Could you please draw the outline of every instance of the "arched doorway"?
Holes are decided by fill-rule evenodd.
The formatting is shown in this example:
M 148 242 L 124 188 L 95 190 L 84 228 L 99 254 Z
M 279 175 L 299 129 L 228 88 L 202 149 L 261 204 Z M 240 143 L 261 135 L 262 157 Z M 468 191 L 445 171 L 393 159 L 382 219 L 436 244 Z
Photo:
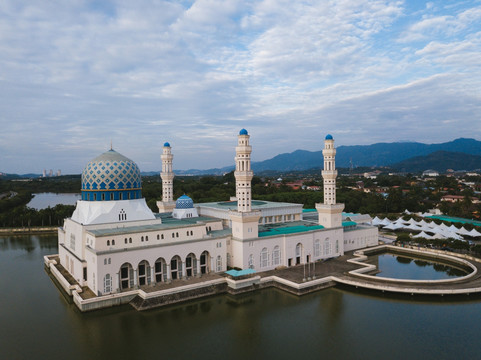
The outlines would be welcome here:
M 133 268 L 131 264 L 129 263 L 125 263 L 121 266 L 120 270 L 120 274 L 119 278 L 120 282 L 120 286 L 121 290 L 132 288 L 134 287 L 134 277 Z
M 164 281 L 168 280 L 167 279 L 167 264 L 163 258 L 160 258 L 156 260 L 154 267 L 154 273 L 155 281 L 156 283 Z
M 172 280 L 181 279 L 182 277 L 182 262 L 179 256 L 174 256 L 171 260 L 170 264 L 171 278 Z
M 210 256 L 208 251 L 205 251 L 201 254 L 200 259 L 200 270 L 201 274 L 205 274 L 209 273 L 210 265 Z
M 186 276 L 189 277 L 196 276 L 197 274 L 197 260 L 194 254 L 193 253 L 189 253 L 191 254 L 187 255 L 185 263 Z
M 146 260 L 144 260 L 139 263 L 137 272 L 138 282 L 139 286 L 149 285 L 151 282 L 151 268 L 149 264 Z

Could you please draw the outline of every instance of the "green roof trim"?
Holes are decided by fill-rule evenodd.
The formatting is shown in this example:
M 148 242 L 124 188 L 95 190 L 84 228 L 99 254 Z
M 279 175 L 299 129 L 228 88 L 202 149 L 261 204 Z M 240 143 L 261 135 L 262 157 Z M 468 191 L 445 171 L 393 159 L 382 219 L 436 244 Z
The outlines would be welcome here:
M 318 210 L 314 209 L 303 209 L 302 212 L 304 213 L 315 212 Z
M 433 216 L 428 216 L 425 218 L 431 219 L 435 219 L 444 221 L 448 221 L 454 223 L 458 223 L 467 224 L 465 223 L 471 224 L 477 226 L 481 226 L 481 221 L 472 220 L 464 218 L 453 217 L 442 215 L 431 215 Z
M 320 225 L 313 225 L 309 226 L 305 225 L 298 225 L 300 226 L 296 226 L 278 227 L 269 229 L 265 231 L 260 231 L 258 235 L 260 237 L 279 235 L 288 234 L 298 233 L 316 230 L 324 229 L 324 226 Z
M 356 222 L 352 221 L 344 221 L 343 223 L 342 221 L 342 225 L 343 227 L 352 226 L 356 226 L 357 224 Z

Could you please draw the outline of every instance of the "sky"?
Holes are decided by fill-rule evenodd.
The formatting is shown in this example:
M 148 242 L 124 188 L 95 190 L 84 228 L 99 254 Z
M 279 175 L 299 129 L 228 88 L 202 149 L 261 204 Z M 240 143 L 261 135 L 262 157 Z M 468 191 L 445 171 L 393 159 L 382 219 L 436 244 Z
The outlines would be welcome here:
M 301 1 L 284 0 L 114 1 L 51 0 L 47 1 L 1 0 L 0 5 L 0 173 L 41 173 L 43 169 L 61 169 L 63 174 L 79 174 L 86 163 L 111 147 L 135 161 L 142 171 L 160 171 L 162 146 L 168 140 L 174 155 L 174 169 L 204 169 L 233 165 L 238 132 L 242 127 L 249 131 L 253 147 L 252 160 L 259 161 L 299 149 L 314 151 L 322 150 L 325 134 L 332 134 L 337 146 L 403 141 L 438 143 L 461 137 L 481 139 L 481 1 L 446 0 L 442 1 L 337 0 Z

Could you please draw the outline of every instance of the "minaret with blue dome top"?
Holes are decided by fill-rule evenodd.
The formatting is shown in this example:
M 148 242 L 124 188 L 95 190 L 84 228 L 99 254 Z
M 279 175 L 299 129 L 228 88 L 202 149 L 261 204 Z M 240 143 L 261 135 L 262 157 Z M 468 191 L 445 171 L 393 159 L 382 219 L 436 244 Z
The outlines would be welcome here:
M 163 152 L 161 156 L 162 164 L 162 171 L 160 175 L 162 180 L 162 201 L 158 201 L 157 205 L 159 209 L 159 213 L 171 212 L 175 207 L 175 203 L 173 199 L 173 180 L 175 176 L 173 170 L 173 155 L 171 151 L 171 147 L 169 142 L 165 142 L 163 146 Z
M 334 140 L 332 135 L 329 134 L 325 137 L 323 153 L 324 163 L 324 168 L 322 171 L 324 186 L 324 204 L 315 204 L 319 215 L 319 224 L 324 226 L 327 228 L 338 227 L 342 227 L 342 211 L 344 208 L 344 204 L 336 204 L 336 185 L 337 171 L 335 165 L 335 160 L 336 150 L 334 144 Z
M 252 148 L 249 143 L 249 135 L 246 129 L 240 129 L 238 137 L 238 144 L 236 148 L 235 165 L 236 166 L 234 174 L 236 181 L 236 189 L 237 211 L 230 211 L 230 217 L 232 224 L 232 233 L 235 238 L 242 239 L 256 238 L 258 235 L 258 222 L 260 215 L 260 211 L 252 211 L 252 200 L 251 183 L 253 176 L 253 172 L 251 169 L 251 157 Z

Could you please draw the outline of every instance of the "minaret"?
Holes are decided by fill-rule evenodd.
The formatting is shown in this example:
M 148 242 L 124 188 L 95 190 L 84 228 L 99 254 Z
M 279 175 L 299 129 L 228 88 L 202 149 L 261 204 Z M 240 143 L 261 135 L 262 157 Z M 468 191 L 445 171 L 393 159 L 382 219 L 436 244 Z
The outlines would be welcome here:
M 239 239 L 250 239 L 258 237 L 258 221 L 260 217 L 260 211 L 252 211 L 252 204 L 251 181 L 253 177 L 253 172 L 251 169 L 251 163 L 250 156 L 253 148 L 249 145 L 249 137 L 247 130 L 243 129 L 239 132 L 238 139 L 238 144 L 236 148 L 236 154 L 235 158 L 236 168 L 234 175 L 236 180 L 236 189 L 237 211 L 230 210 L 230 218 L 232 222 L 232 233 L 234 238 Z
M 324 169 L 322 172 L 324 183 L 324 204 L 315 204 L 319 215 L 319 224 L 327 228 L 340 227 L 342 226 L 342 211 L 344 208 L 344 204 L 336 204 L 336 183 L 337 171 L 335 167 L 335 160 L 336 150 L 334 146 L 334 140 L 332 136 L 328 134 L 325 138 L 323 153 L 324 161 Z
M 172 212 L 175 207 L 175 203 L 173 199 L 173 181 L 174 177 L 172 161 L 173 161 L 173 156 L 170 144 L 166 142 L 163 147 L 163 152 L 161 156 L 162 164 L 162 171 L 160 175 L 162 180 L 162 201 L 158 201 L 157 205 L 159 209 L 159 213 Z
M 238 145 L 236 148 L 236 155 L 235 159 L 236 167 L 235 173 L 236 185 L 237 211 L 242 212 L 249 212 L 251 209 L 251 182 L 253 177 L 253 173 L 251 169 L 251 165 L 250 156 L 253 148 L 249 144 L 249 137 L 247 130 L 242 129 L 238 136 Z

